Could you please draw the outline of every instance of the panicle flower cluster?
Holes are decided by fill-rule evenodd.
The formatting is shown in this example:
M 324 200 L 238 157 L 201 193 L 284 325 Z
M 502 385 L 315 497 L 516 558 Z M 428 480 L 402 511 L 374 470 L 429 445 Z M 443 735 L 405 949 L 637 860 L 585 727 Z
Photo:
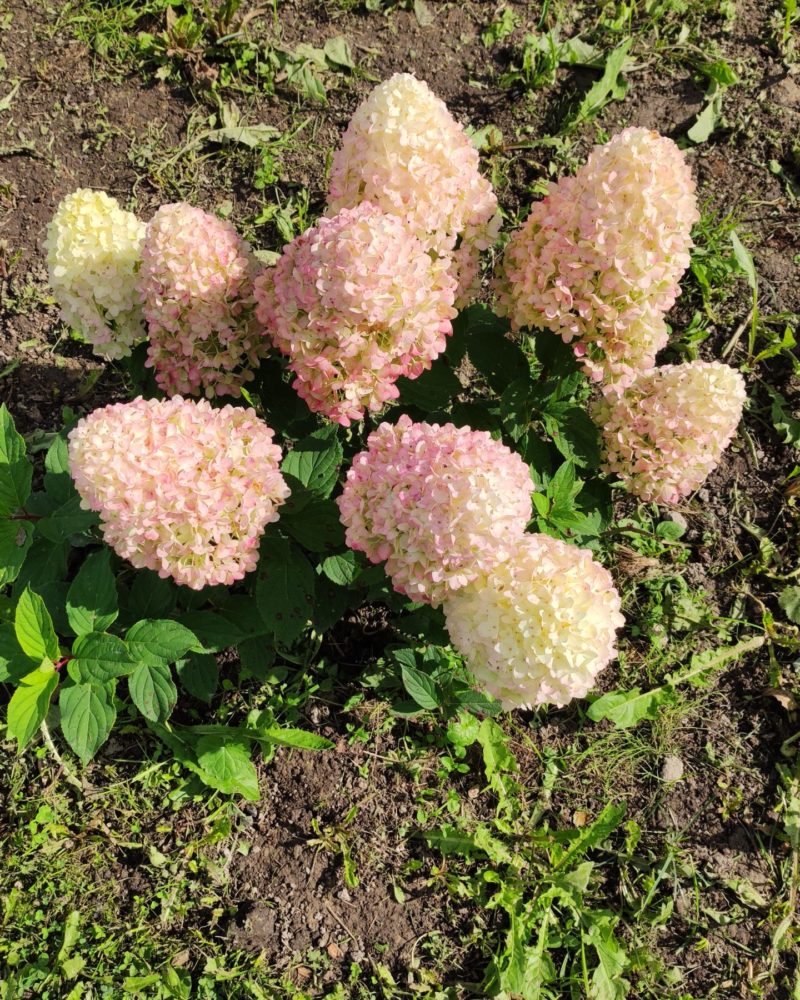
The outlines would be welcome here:
M 109 359 L 118 359 L 129 355 L 133 345 L 144 338 L 144 323 L 137 293 L 137 275 L 145 226 L 135 215 L 120 208 L 118 201 L 103 192 L 84 188 L 75 191 L 61 201 L 48 227 L 45 242 L 50 283 L 60 307 L 60 314 L 63 321 L 81 332 L 93 346 L 95 353 Z
M 273 431 L 250 410 L 229 406 L 214 410 L 206 400 L 192 401 L 177 396 L 168 400 L 136 400 L 99 408 L 80 421 L 69 436 L 70 469 L 84 507 L 100 513 L 105 540 L 121 556 L 138 568 L 147 568 L 194 589 L 217 584 L 233 584 L 257 565 L 259 539 L 266 525 L 278 519 L 278 509 L 290 492 L 279 471 L 281 450 L 272 443 Z
M 365 410 L 376 411 L 399 394 L 394 382 L 402 375 L 416 379 L 444 349 L 454 315 L 455 282 L 449 272 L 447 259 L 432 257 L 398 217 L 388 214 L 366 201 L 331 218 L 325 218 L 287 246 L 275 267 L 264 272 L 256 281 L 257 316 L 277 348 L 289 357 L 289 366 L 296 376 L 294 387 L 311 408 L 344 425 L 363 417 Z
M 479 255 L 496 241 L 500 226 L 497 200 L 490 183 L 479 173 L 479 156 L 462 125 L 452 117 L 444 102 L 433 94 L 427 84 L 408 73 L 396 74 L 376 87 L 354 113 L 333 160 L 328 203 L 332 213 L 368 200 L 388 213 L 399 216 L 428 248 L 443 254 L 454 254 L 454 269 L 457 273 L 459 308 L 473 297 L 478 284 Z
M 253 377 L 252 371 L 264 353 L 264 343 L 254 320 L 253 282 L 258 267 L 249 246 L 231 224 L 186 203 L 163 205 L 148 224 L 142 254 L 140 289 L 150 338 L 147 366 L 154 368 L 157 384 L 167 394 L 239 395 L 241 386 Z
M 448 594 L 443 606 L 452 643 L 461 654 L 477 682 L 507 710 L 518 708 L 529 709 L 546 703 L 562 706 L 574 698 L 586 696 L 597 675 L 616 655 L 615 634 L 625 621 L 620 613 L 620 599 L 609 573 L 593 559 L 589 552 L 544 535 L 527 535 L 516 541 L 512 555 L 473 584 Z
M 412 599 L 438 605 L 451 590 L 462 588 L 512 552 L 532 515 L 531 493 L 533 486 L 527 466 L 520 457 L 487 433 L 463 427 L 412 422 L 406 414 L 394 425 L 384 423 L 368 437 L 367 449 L 355 457 L 338 504 L 348 546 L 365 553 L 372 562 L 384 562 L 396 590 Z
M 701 485 L 720 460 L 722 453 L 733 437 L 741 417 L 746 396 L 745 383 L 740 373 L 722 362 L 696 362 L 664 366 L 640 376 L 622 394 L 610 393 L 596 403 L 592 415 L 602 430 L 605 452 L 604 471 L 621 479 L 630 492 L 644 500 L 670 504 L 675 503 Z
M 590 377 L 624 385 L 655 363 L 655 356 L 668 340 L 664 315 L 679 293 L 678 280 L 688 265 L 692 225 L 699 219 L 691 170 L 673 141 L 644 128 L 627 128 L 603 146 L 596 147 L 577 174 L 550 184 L 547 196 L 534 205 L 523 227 L 512 236 L 504 256 L 501 273 L 495 282 L 499 312 L 508 316 L 514 328 L 544 328 L 559 334 L 566 343 L 576 341 L 575 350 Z

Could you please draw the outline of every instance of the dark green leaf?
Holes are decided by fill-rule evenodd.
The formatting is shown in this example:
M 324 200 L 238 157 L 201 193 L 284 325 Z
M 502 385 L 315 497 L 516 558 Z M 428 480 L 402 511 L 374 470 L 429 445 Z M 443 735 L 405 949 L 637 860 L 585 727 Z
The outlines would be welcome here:
M 32 464 L 27 457 L 24 439 L 16 430 L 13 419 L 4 403 L 0 407 L 0 515 L 4 516 L 13 513 L 24 506 L 30 496 L 33 470 Z
M 59 506 L 74 496 L 75 490 L 69 470 L 68 451 L 67 443 L 63 436 L 59 435 L 53 441 L 45 457 L 45 470 L 44 483 L 46 492 Z
M 105 548 L 88 555 L 69 588 L 66 609 L 69 624 L 77 636 L 91 632 L 104 632 L 118 617 L 118 604 L 115 578 L 110 566 L 110 550 Z
M 264 683 L 272 683 L 286 676 L 286 670 L 282 667 L 274 668 L 275 654 L 272 634 L 243 640 L 237 644 L 237 650 L 245 676 L 251 676 Z
M 204 611 L 189 611 L 181 616 L 181 621 L 198 639 L 205 650 L 211 652 L 219 652 L 238 643 L 243 637 L 241 629 L 218 612 Z M 259 624 L 257 619 L 253 624 L 257 628 Z
M 60 695 L 61 726 L 64 737 L 85 766 L 107 739 L 116 719 L 116 712 L 111 695 L 106 687 L 92 683 L 82 683 L 69 687 L 63 688 Z
M 20 597 L 16 607 L 14 623 L 17 640 L 24 653 L 34 660 L 39 661 L 47 658 L 55 662 L 59 657 L 59 644 L 53 627 L 52 620 L 42 598 L 27 587 Z
M 348 550 L 347 552 L 330 556 L 323 560 L 321 568 L 326 577 L 337 585 L 345 587 L 350 585 L 358 578 L 363 568 L 358 556 L 354 551 Z
M 69 662 L 68 669 L 70 676 L 78 682 L 90 682 L 104 684 L 116 678 L 131 673 L 136 665 L 131 653 L 125 643 L 118 637 L 105 633 L 85 633 L 74 642 L 72 651 L 74 659 Z
M 171 580 L 160 578 L 156 572 L 148 570 L 139 570 L 136 575 L 131 586 L 128 602 L 128 612 L 133 620 L 148 618 L 161 618 L 169 616 L 174 609 L 177 597 L 177 587 Z
M 64 580 L 67 573 L 67 557 L 70 547 L 65 543 L 55 544 L 43 538 L 36 538 L 28 551 L 24 564 L 14 584 L 13 593 L 17 598 L 28 585 L 39 594 L 44 583 Z
M 443 408 L 457 395 L 463 391 L 461 382 L 449 366 L 443 357 L 433 363 L 432 368 L 415 379 L 401 377 L 397 382 L 401 404 L 415 406 L 426 412 L 432 412 Z
M 80 497 L 75 493 L 36 523 L 35 528 L 40 535 L 56 543 L 68 540 L 71 536 L 88 532 L 93 527 L 100 523 L 96 512 L 83 510 L 80 505 Z
M 135 623 L 127 632 L 126 641 L 134 659 L 155 664 L 165 664 L 174 662 L 184 656 L 191 649 L 201 646 L 194 633 L 178 622 L 171 620 L 160 620 L 150 619 Z
M 163 722 L 169 717 L 177 701 L 177 690 L 173 681 L 169 666 L 163 662 L 145 662 L 139 664 L 129 676 L 128 685 L 131 698 L 137 708 L 145 718 L 153 722 Z
M 297 480 L 311 492 L 320 497 L 328 497 L 335 487 L 343 455 L 342 447 L 336 436 L 336 430 L 331 427 L 314 432 L 302 441 L 298 441 L 286 456 L 281 467 L 284 474 Z
M 435 682 L 430 676 L 414 665 L 406 662 L 401 664 L 401 675 L 405 689 L 412 699 L 421 707 L 429 710 L 438 708 L 440 702 Z
M 258 609 L 264 623 L 270 628 L 281 643 L 290 644 L 300 636 L 310 619 L 313 610 L 315 573 L 305 556 L 284 538 L 263 538 L 256 590 L 256 598 Z
M 311 552 L 322 552 L 343 547 L 345 543 L 345 532 L 340 520 L 338 507 L 333 500 L 313 496 L 298 512 L 288 511 L 281 516 L 281 526 L 302 546 Z
M 13 623 L 2 623 L 0 627 L 0 682 L 9 681 L 15 683 L 38 667 L 39 661 L 30 658 L 24 654 L 17 640 Z
M 800 449 L 800 419 L 795 418 L 791 412 L 790 405 L 784 397 L 770 386 L 766 384 L 764 385 L 772 400 L 771 413 L 772 423 L 784 443 Z
M 582 123 L 593 117 L 607 104 L 612 100 L 620 100 L 624 98 L 627 88 L 626 84 L 620 77 L 626 62 L 628 53 L 633 39 L 629 37 L 607 55 L 602 76 L 588 91 L 575 112 L 569 117 L 562 130 L 569 133 Z
M 31 546 L 33 533 L 33 526 L 30 521 L 2 519 L 0 523 L 0 589 L 17 579 Z
M 176 670 L 181 684 L 189 694 L 201 701 L 209 703 L 217 688 L 219 676 L 219 671 L 216 659 L 212 654 L 192 652 L 187 658 L 178 660 L 176 664 Z

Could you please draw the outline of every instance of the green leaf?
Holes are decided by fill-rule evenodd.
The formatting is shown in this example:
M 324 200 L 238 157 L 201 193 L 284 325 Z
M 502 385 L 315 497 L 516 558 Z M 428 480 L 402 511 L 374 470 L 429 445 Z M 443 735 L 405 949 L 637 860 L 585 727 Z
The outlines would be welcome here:
M 313 433 L 303 440 L 297 442 L 285 458 L 281 467 L 283 473 L 296 479 L 312 493 L 323 498 L 328 497 L 335 487 L 343 455 L 342 447 L 336 436 L 336 429 L 326 428 Z
M 263 621 L 272 631 L 281 643 L 290 644 L 300 636 L 310 619 L 313 607 L 315 574 L 308 560 L 284 538 L 263 538 L 255 593 L 259 612 Z
M 176 664 L 176 670 L 181 683 L 188 693 L 201 701 L 209 703 L 217 688 L 219 677 L 219 670 L 216 659 L 212 654 L 192 652 L 187 658 L 178 660 Z
M 250 755 L 249 745 L 229 738 L 212 736 L 203 736 L 196 742 L 197 761 L 204 773 L 204 780 L 213 787 L 227 794 L 241 795 L 249 801 L 257 801 L 259 797 L 258 776 Z
M 75 490 L 69 470 L 68 447 L 65 438 L 59 434 L 53 441 L 49 448 L 45 457 L 45 470 L 44 483 L 47 494 L 58 504 L 63 503 L 75 495 Z
M 50 699 L 58 684 L 58 674 L 50 660 L 44 660 L 41 666 L 21 679 L 8 704 L 7 727 L 7 736 L 17 740 L 19 751 L 24 748 L 45 719 L 50 705 Z
M 63 688 L 60 695 L 61 724 L 63 735 L 84 766 L 88 763 L 107 739 L 116 719 L 116 713 L 110 691 L 104 686 L 93 683 L 81 683 L 73 686 Z
M 426 412 L 432 412 L 443 408 L 457 395 L 463 391 L 463 387 L 459 379 L 448 365 L 445 358 L 439 358 L 428 371 L 424 372 L 416 379 L 401 377 L 397 381 L 401 404 L 415 406 Z
M 734 257 L 741 271 L 745 276 L 749 286 L 753 292 L 757 292 L 758 288 L 758 278 L 753 257 L 752 255 L 742 243 L 735 230 L 731 230 L 729 234 L 730 241 L 733 249 Z
M 39 661 L 30 658 L 24 654 L 18 642 L 13 624 L 4 622 L 0 627 L 0 682 L 10 681 L 15 683 L 38 667 Z
M 311 552 L 324 552 L 331 549 L 342 548 L 345 544 L 345 532 L 340 520 L 338 507 L 333 500 L 314 496 L 297 511 L 290 509 L 281 515 L 281 526 L 302 546 Z
M 482 748 L 484 765 L 487 779 L 491 781 L 494 775 L 504 772 L 512 772 L 516 770 L 516 760 L 508 747 L 506 735 L 498 724 L 489 718 L 484 718 L 481 723 L 477 736 L 478 741 Z
M 335 67 L 341 67 L 352 70 L 355 69 L 355 65 L 349 43 L 345 36 L 338 36 L 329 39 L 324 43 L 323 51 L 328 62 Z
M 284 728 L 270 728 L 259 731 L 259 738 L 278 745 L 317 751 L 333 749 L 335 745 L 332 741 L 317 734 L 294 728 L 286 727 Z
M 764 636 L 757 636 L 750 639 L 742 641 L 732 646 L 721 647 L 693 654 L 690 661 L 689 668 L 683 673 L 671 675 L 667 675 L 667 681 L 674 686 L 688 681 L 696 686 L 705 684 L 710 673 L 745 655 L 762 647 L 765 642 Z
M 23 520 L 0 520 L 0 588 L 12 583 L 18 576 L 21 570 L 32 543 L 33 531 L 33 526 L 31 522 Z
M 667 687 L 659 687 L 652 690 L 643 692 L 637 687 L 629 691 L 613 691 L 605 694 L 592 703 L 587 712 L 588 717 L 595 722 L 606 719 L 614 723 L 615 729 L 628 729 L 645 719 L 655 720 L 660 706 L 674 701 L 674 693 Z
M 553 869 L 571 868 L 571 863 L 584 856 L 587 851 L 599 845 L 609 837 L 619 825 L 626 812 L 625 806 L 609 803 L 604 808 L 593 823 L 581 830 L 577 836 L 570 841 L 564 853 L 555 865 Z
M 687 137 L 696 145 L 707 141 L 715 130 L 721 117 L 722 97 L 722 91 L 716 86 L 711 86 L 710 97 L 699 113 L 694 123 L 687 132 Z
M 56 543 L 68 540 L 71 536 L 88 532 L 90 528 L 99 524 L 98 515 L 92 511 L 83 510 L 80 505 L 80 497 L 75 493 L 65 501 L 54 508 L 34 525 L 37 533 L 51 541 Z
M 177 588 L 173 581 L 159 577 L 157 573 L 147 570 L 141 570 L 136 574 L 131 587 L 127 607 L 132 620 L 168 617 L 174 609 L 177 597 Z
M 789 619 L 789 620 L 800 626 L 800 586 L 788 586 L 782 592 L 779 597 L 778 602 L 780 607 Z
M 218 612 L 204 611 L 185 612 L 181 617 L 181 621 L 198 639 L 206 652 L 219 652 L 237 644 L 244 637 L 241 628 Z M 261 626 L 261 631 L 265 634 L 266 630 L 256 618 L 253 623 L 254 628 Z
M 598 964 L 593 973 L 589 995 L 592 1000 L 623 1000 L 628 994 L 630 983 L 622 977 L 629 963 L 626 952 L 614 934 L 614 929 L 617 919 L 606 911 L 589 911 L 586 916 L 588 927 L 583 936 L 583 941 L 593 947 L 598 959 Z
M 50 615 L 41 597 L 26 587 L 19 599 L 15 613 L 14 627 L 19 644 L 25 654 L 38 662 L 46 658 L 54 661 L 59 658 L 59 646 Z
M 334 583 L 343 587 L 348 586 L 356 580 L 362 571 L 362 566 L 357 555 L 354 551 L 350 550 L 346 552 L 330 556 L 323 560 L 321 564 L 321 569 L 325 576 Z
M 0 407 L 0 515 L 4 516 L 13 513 L 23 507 L 29 498 L 31 490 L 33 467 L 26 454 L 25 441 L 16 430 L 13 419 L 4 403 Z
M 446 349 L 446 354 L 454 367 L 458 364 L 466 351 L 472 364 L 484 377 L 492 390 L 500 395 L 513 381 L 528 376 L 529 366 L 526 356 L 518 345 L 506 336 L 510 328 L 507 320 L 499 318 L 484 305 L 472 305 L 463 311 L 454 323 L 454 334 Z
M 632 43 L 632 38 L 627 38 L 616 48 L 609 53 L 606 59 L 602 76 L 588 91 L 575 112 L 569 117 L 563 128 L 565 132 L 573 131 L 580 124 L 593 117 L 612 100 L 623 100 L 627 90 L 627 83 L 619 78 L 626 64 L 629 49 Z
M 423 709 L 436 709 L 439 705 L 439 699 L 437 695 L 437 688 L 433 679 L 427 674 L 409 663 L 402 663 L 401 674 L 405 689 L 412 699 Z
M 86 558 L 71 585 L 67 595 L 66 611 L 69 623 L 76 635 L 105 631 L 118 617 L 118 603 L 115 578 L 110 566 L 110 550 L 105 548 L 91 554 Z
M 169 664 L 181 658 L 191 649 L 201 646 L 194 633 L 178 622 L 171 620 L 148 619 L 135 623 L 127 632 L 126 641 L 134 659 L 153 664 Z
M 771 413 L 771 418 L 773 425 L 784 443 L 800 449 L 800 421 L 791 415 L 788 401 L 778 392 L 770 386 L 765 384 L 766 389 L 772 400 Z
M 145 662 L 139 664 L 130 675 L 128 681 L 129 692 L 136 707 L 145 718 L 153 722 L 163 722 L 169 717 L 177 701 L 177 690 L 171 676 L 170 667 L 164 662 Z
M 93 682 L 97 684 L 104 684 L 118 677 L 130 674 L 135 668 L 136 662 L 126 644 L 118 637 L 105 633 L 85 633 L 76 640 L 72 649 L 74 659 L 68 663 L 68 671 L 73 680 L 80 683 Z
M 273 668 L 276 654 L 272 641 L 272 635 L 242 640 L 236 645 L 244 677 L 251 676 L 264 683 L 271 682 L 284 678 L 287 672 L 284 667 Z

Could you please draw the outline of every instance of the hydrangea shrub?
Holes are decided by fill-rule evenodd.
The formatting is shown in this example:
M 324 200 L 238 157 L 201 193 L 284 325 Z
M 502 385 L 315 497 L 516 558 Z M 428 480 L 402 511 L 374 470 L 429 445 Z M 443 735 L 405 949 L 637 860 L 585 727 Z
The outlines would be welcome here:
M 383 562 L 396 590 L 416 600 L 438 605 L 452 591 L 465 586 L 512 552 L 531 517 L 533 484 L 527 466 L 518 455 L 485 432 L 462 427 L 414 422 L 405 414 L 394 424 L 384 423 L 368 437 L 367 449 L 355 456 L 338 503 L 349 546 L 365 553 L 372 562 Z
M 588 693 L 598 673 L 616 656 L 616 631 L 625 623 L 620 611 L 620 599 L 609 573 L 585 550 L 542 534 L 528 534 L 517 539 L 510 556 L 466 587 L 449 593 L 443 606 L 449 635 L 480 687 L 499 701 L 506 710 L 521 708 L 529 709 L 545 704 L 561 706 Z
M 488 180 L 480 174 L 478 153 L 462 126 L 452 116 L 443 101 L 436 96 L 424 82 L 407 73 L 398 73 L 377 86 L 355 111 L 333 160 L 328 199 L 331 214 L 367 201 L 404 220 L 412 232 L 429 248 L 441 254 L 454 254 L 454 268 L 458 277 L 458 307 L 473 299 L 479 283 L 479 254 L 496 242 L 500 226 L 497 199 Z
M 740 420 L 746 398 L 745 381 L 739 372 L 721 362 L 694 361 L 689 363 L 664 366 L 640 376 L 621 394 L 609 393 L 594 406 L 592 415 L 601 428 L 605 451 L 604 471 L 620 479 L 632 493 L 646 501 L 674 504 L 699 487 L 718 464 L 723 452 L 733 438 Z
M 416 379 L 444 349 L 454 315 L 455 284 L 445 259 L 432 257 L 402 220 L 367 202 L 324 219 L 286 247 L 276 266 L 264 272 L 256 283 L 257 315 L 275 346 L 288 357 L 296 389 L 312 410 L 344 425 L 362 418 L 366 411 L 377 411 L 399 395 L 395 383 L 401 375 Z
M 654 366 L 656 353 L 666 344 L 667 330 L 663 314 L 670 309 L 679 293 L 678 281 L 688 265 L 692 226 L 699 218 L 691 171 L 676 143 L 645 128 L 626 128 L 605 145 L 596 147 L 577 174 L 550 184 L 546 198 L 534 204 L 524 225 L 511 236 L 495 285 L 498 311 L 509 318 L 513 328 L 548 329 L 575 345 L 575 351 L 590 378 L 627 385 L 640 371 Z
M 167 400 L 138 399 L 97 409 L 79 422 L 69 435 L 69 465 L 83 507 L 99 513 L 106 542 L 134 567 L 151 569 L 195 590 L 216 584 L 230 585 L 255 568 L 259 553 L 259 540 L 266 525 L 279 519 L 278 511 L 290 492 L 279 470 L 281 451 L 273 442 L 273 431 L 251 410 L 228 405 L 214 410 L 206 400 L 192 401 L 177 396 Z
M 218 396 L 239 394 L 241 386 L 253 378 L 253 372 L 264 353 L 264 344 L 255 322 L 253 284 L 258 265 L 249 247 L 230 223 L 183 202 L 162 206 L 148 225 L 143 247 L 139 287 L 149 334 L 147 365 L 154 369 L 156 381 L 165 394 Z
M 133 213 L 123 210 L 116 199 L 101 191 L 82 188 L 65 197 L 59 204 L 47 231 L 44 243 L 50 283 L 60 308 L 60 319 L 80 332 L 92 345 L 95 353 L 110 360 L 117 360 L 130 355 L 132 346 L 145 337 L 143 314 L 137 291 L 137 274 L 141 259 L 141 249 L 146 227 Z

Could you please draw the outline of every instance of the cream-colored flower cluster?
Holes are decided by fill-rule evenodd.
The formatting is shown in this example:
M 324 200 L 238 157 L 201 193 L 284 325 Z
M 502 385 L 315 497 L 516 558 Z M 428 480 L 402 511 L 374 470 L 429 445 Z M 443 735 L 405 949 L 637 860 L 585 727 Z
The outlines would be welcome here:
M 120 359 L 130 354 L 132 346 L 144 339 L 145 333 L 141 304 L 137 292 L 137 275 L 145 226 L 130 212 L 123 210 L 115 199 L 100 191 L 82 188 L 63 198 L 48 228 L 44 243 L 51 286 L 59 305 L 62 320 L 83 334 L 98 354 L 108 359 Z
M 473 298 L 478 286 L 480 253 L 495 243 L 501 226 L 496 197 L 490 183 L 479 172 L 479 155 L 463 128 L 426 83 L 407 73 L 400 73 L 377 86 L 354 113 L 333 160 L 328 201 L 331 214 L 368 200 L 387 213 L 399 216 L 426 247 L 440 254 L 453 255 L 453 265 L 458 278 L 457 306 L 461 307 Z
M 664 366 L 640 376 L 622 394 L 609 393 L 595 405 L 592 416 L 602 429 L 605 452 L 604 471 L 619 478 L 632 493 L 644 500 L 668 504 L 675 503 L 700 486 L 719 462 L 723 452 L 735 434 L 746 399 L 745 383 L 741 374 L 724 363 L 695 361 L 690 363 Z
M 525 225 L 510 238 L 495 285 L 499 311 L 510 319 L 513 328 L 548 329 L 570 342 L 588 374 L 594 379 L 623 386 L 654 365 L 656 353 L 668 342 L 664 315 L 679 294 L 678 280 L 689 264 L 692 225 L 698 220 L 694 181 L 683 155 L 673 141 L 644 128 L 628 128 L 594 150 L 577 174 L 552 183 L 545 198 L 534 204 Z
M 451 591 L 443 603 L 447 627 L 454 647 L 460 652 L 478 684 L 508 710 L 515 708 L 531 709 L 543 704 L 564 705 L 574 698 L 586 696 L 599 672 L 616 656 L 616 631 L 625 623 L 620 611 L 620 599 L 609 573 L 585 550 L 542 534 L 525 535 L 516 541 L 511 556 L 495 566 L 490 573 L 462 589 Z

